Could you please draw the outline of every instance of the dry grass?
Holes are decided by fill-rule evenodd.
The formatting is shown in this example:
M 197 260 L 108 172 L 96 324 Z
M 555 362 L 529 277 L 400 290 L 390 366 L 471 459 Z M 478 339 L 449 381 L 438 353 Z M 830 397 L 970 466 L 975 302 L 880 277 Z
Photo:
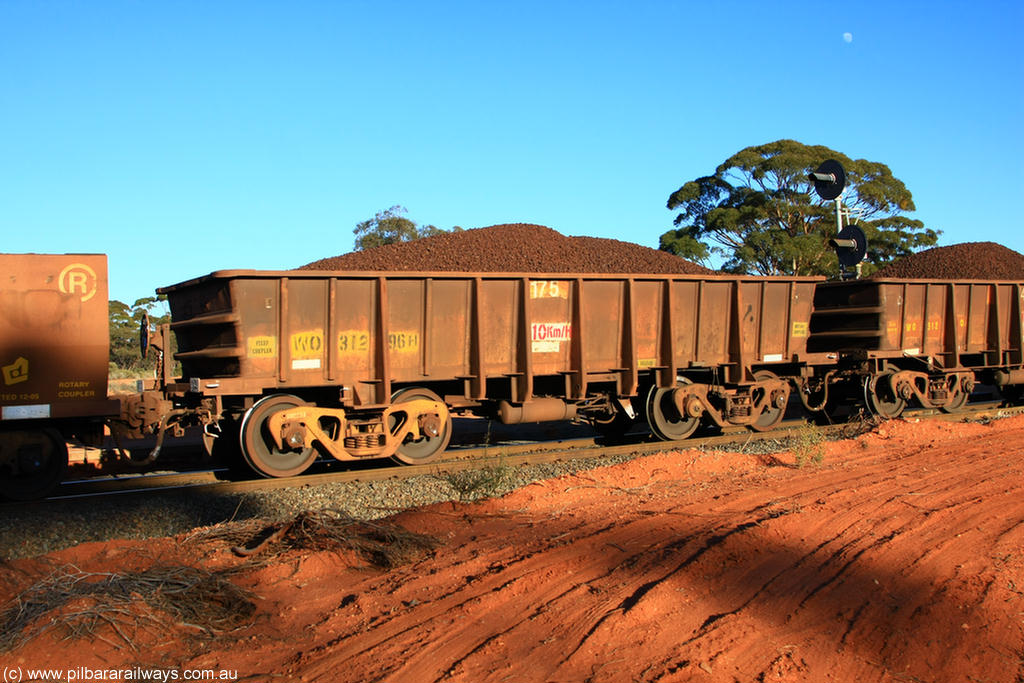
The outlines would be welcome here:
M 797 430 L 792 439 L 790 448 L 794 454 L 795 467 L 801 468 L 810 462 L 816 465 L 820 465 L 824 462 L 826 437 L 820 430 L 810 425 L 805 425 Z
M 63 639 L 87 638 L 105 641 L 118 648 L 126 646 L 138 651 L 136 640 L 147 628 L 155 634 L 165 633 L 170 626 L 194 630 L 198 636 L 212 636 L 249 625 L 255 610 L 251 594 L 233 584 L 222 574 L 185 566 L 156 566 L 142 571 L 125 573 L 84 572 L 72 566 L 65 566 L 55 571 L 14 598 L 0 615 L 0 652 L 9 651 L 42 634 L 55 629 Z M 102 633 L 106 625 L 117 635 L 113 642 Z
M 462 469 L 444 473 L 436 476 L 445 482 L 456 494 L 460 502 L 465 502 L 492 497 L 498 493 L 511 479 L 514 471 L 506 465 L 500 463 L 496 465 L 487 465 Z

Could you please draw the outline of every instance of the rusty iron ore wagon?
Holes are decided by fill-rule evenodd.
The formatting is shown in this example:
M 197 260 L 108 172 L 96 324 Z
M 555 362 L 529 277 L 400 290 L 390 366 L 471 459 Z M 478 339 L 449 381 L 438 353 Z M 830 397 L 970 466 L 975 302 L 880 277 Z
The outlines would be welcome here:
M 45 495 L 63 477 L 67 464 L 66 440 L 73 438 L 96 444 L 102 436 L 103 419 L 119 414 L 118 403 L 107 398 L 109 348 L 106 255 L 97 254 L 0 254 L 0 269 L 3 273 L 0 301 L 0 498 L 29 499 Z
M 833 355 L 838 359 L 827 384 L 860 385 L 863 401 L 876 413 L 886 418 L 898 417 L 909 402 L 953 412 L 963 407 L 977 382 L 997 386 L 1009 401 L 1020 399 L 1019 385 L 1024 384 L 1024 286 L 1021 282 L 962 280 L 867 279 L 819 284 L 816 288 L 808 351 Z
M 165 360 L 162 376 L 125 404 L 125 418 L 136 430 L 179 430 L 189 423 L 204 425 L 209 449 L 237 446 L 252 468 L 266 476 L 291 476 L 309 467 L 319 451 L 341 460 L 392 457 L 404 463 L 425 463 L 444 450 L 450 438 L 453 412 L 488 416 L 510 423 L 581 419 L 607 431 L 622 430 L 642 414 L 656 436 L 666 439 L 685 439 L 702 422 L 770 430 L 782 417 L 793 381 L 799 386 L 814 364 L 806 351 L 814 290 L 821 277 L 774 278 L 690 275 L 571 275 L 237 270 L 218 272 L 158 290 L 168 297 L 182 372 L 174 379 Z M 154 334 L 154 346 L 167 347 L 168 329 Z

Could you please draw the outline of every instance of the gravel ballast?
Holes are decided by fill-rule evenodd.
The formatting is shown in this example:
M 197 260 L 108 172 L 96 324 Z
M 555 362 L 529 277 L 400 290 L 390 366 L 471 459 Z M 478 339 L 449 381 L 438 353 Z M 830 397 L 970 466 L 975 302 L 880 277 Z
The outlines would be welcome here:
M 337 483 L 240 493 L 214 494 L 183 489 L 145 494 L 122 494 L 103 497 L 48 501 L 22 506 L 8 505 L 0 514 L 0 561 L 36 556 L 86 542 L 171 536 L 231 520 L 259 519 L 274 521 L 290 518 L 301 512 L 332 509 L 362 520 L 379 519 L 413 507 L 503 494 L 532 482 L 624 461 L 635 456 L 625 455 L 514 467 L 500 468 L 500 480 L 467 493 L 458 475 L 442 474 L 376 481 Z

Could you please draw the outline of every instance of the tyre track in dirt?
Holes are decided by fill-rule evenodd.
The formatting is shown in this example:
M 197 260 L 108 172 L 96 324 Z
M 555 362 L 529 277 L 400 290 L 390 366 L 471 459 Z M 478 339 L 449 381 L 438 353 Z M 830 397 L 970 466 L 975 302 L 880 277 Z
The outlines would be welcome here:
M 905 449 L 899 456 L 887 455 L 885 433 L 831 447 L 828 467 L 817 470 L 752 467 L 699 480 L 677 479 L 648 470 L 649 480 L 630 487 L 603 481 L 600 471 L 547 484 L 575 494 L 573 504 L 549 503 L 529 490 L 481 506 L 463 520 L 473 532 L 474 556 L 442 551 L 391 586 L 388 595 L 404 609 L 364 631 L 348 630 L 292 660 L 313 680 L 341 660 L 371 680 L 505 680 L 602 680 L 802 680 L 812 672 L 842 671 L 844 680 L 937 680 L 968 661 L 979 680 L 997 680 L 1009 670 L 1020 676 L 1021 626 L 1010 617 L 1024 607 L 1009 585 L 1019 586 L 1024 535 L 1021 466 L 1005 456 L 1001 437 L 978 426 L 974 447 L 989 453 L 956 463 L 956 442 L 939 439 L 915 447 L 912 435 L 897 440 Z M 446 517 L 427 511 L 410 515 L 407 524 L 429 530 Z M 988 646 L 963 636 L 973 629 L 992 636 Z

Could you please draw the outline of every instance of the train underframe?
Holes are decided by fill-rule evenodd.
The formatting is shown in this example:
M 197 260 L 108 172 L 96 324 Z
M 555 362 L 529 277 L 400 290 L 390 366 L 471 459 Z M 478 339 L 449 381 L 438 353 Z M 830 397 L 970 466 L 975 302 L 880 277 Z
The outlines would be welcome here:
M 953 413 L 963 408 L 977 385 L 993 386 L 1009 405 L 1024 400 L 1024 369 L 1013 365 L 947 369 L 929 366 L 924 358 L 858 357 L 819 367 L 795 364 L 755 369 L 741 384 L 724 382 L 727 369 L 694 368 L 677 374 L 675 384 L 660 386 L 657 371 L 640 373 L 635 394 L 625 396 L 616 377 L 609 375 L 589 384 L 583 399 L 566 399 L 564 377 L 535 378 L 535 397 L 522 403 L 503 398 L 468 400 L 459 381 L 399 387 L 387 406 L 345 406 L 337 386 L 270 390 L 258 395 L 204 395 L 181 386 L 157 387 L 123 398 L 121 418 L 110 422 L 115 439 L 155 437 L 155 447 L 135 463 L 144 464 L 156 460 L 168 437 L 181 437 L 189 427 L 201 427 L 207 452 L 219 457 L 234 458 L 266 478 L 300 475 L 321 455 L 344 461 L 389 457 L 403 464 L 426 464 L 444 452 L 452 435 L 452 415 L 476 415 L 509 424 L 552 421 L 586 422 L 608 437 L 618 437 L 640 424 L 661 440 L 685 440 L 701 427 L 743 426 L 758 432 L 777 427 L 794 396 L 818 421 L 837 421 L 863 408 L 885 419 L 898 418 L 910 404 Z M 67 468 L 67 440 L 98 442 L 103 421 L 89 420 L 36 429 L 31 425 L 8 424 L 0 433 L 0 497 L 25 501 L 48 494 L 59 481 Z M 494 395 L 508 394 L 496 386 Z
M 1024 371 L 1015 368 L 945 369 L 927 365 L 923 358 L 849 358 L 827 365 L 788 364 L 751 370 L 745 382 L 727 383 L 728 368 L 693 368 L 677 374 L 675 383 L 661 387 L 656 370 L 639 374 L 636 393 L 626 396 L 614 374 L 589 383 L 584 399 L 567 399 L 563 377 L 535 377 L 535 397 L 517 403 L 498 385 L 489 388 L 488 394 L 506 398 L 469 399 L 460 380 L 399 387 L 385 406 L 347 406 L 338 387 L 309 387 L 266 391 L 260 395 L 203 395 L 182 389 L 146 391 L 127 400 L 120 431 L 127 436 L 157 435 L 157 453 L 166 434 L 181 435 L 187 426 L 201 426 L 208 453 L 235 456 L 263 477 L 283 477 L 301 474 L 321 455 L 344 461 L 389 457 L 407 465 L 430 463 L 445 451 L 452 435 L 452 415 L 474 415 L 510 424 L 555 421 L 585 422 L 609 437 L 619 437 L 640 422 L 661 440 L 683 440 L 702 427 L 744 426 L 754 431 L 772 430 L 781 422 L 794 394 L 806 410 L 824 422 L 843 418 L 843 406 L 863 406 L 880 418 L 898 418 L 909 404 L 950 412 L 962 409 L 979 381 L 999 387 L 1007 403 L 1020 400 Z
M 859 353 L 845 357 L 833 366 L 819 368 L 808 377 L 795 379 L 796 391 L 806 409 L 824 421 L 842 420 L 852 407 L 865 408 L 872 414 L 885 419 L 897 418 L 910 406 L 953 413 L 964 408 L 975 389 L 980 386 L 992 387 L 1008 405 L 1021 403 L 1024 371 L 1012 366 L 992 367 L 979 360 L 977 365 L 946 368 L 936 365 L 927 357 L 907 356 L 894 357 Z
M 435 459 L 446 449 L 452 434 L 452 414 L 474 415 L 510 424 L 556 421 L 587 422 L 607 436 L 621 436 L 637 422 L 645 422 L 655 436 L 666 441 L 688 438 L 701 424 L 746 426 L 759 431 L 772 429 L 781 421 L 791 394 L 791 380 L 766 369 L 757 370 L 746 384 L 728 384 L 720 381 L 720 371 L 703 368 L 678 375 L 673 386 L 658 386 L 654 372 L 640 373 L 635 394 L 625 396 L 614 374 L 589 383 L 583 399 L 566 399 L 564 377 L 535 377 L 535 397 L 518 403 L 510 398 L 514 391 L 502 391 L 499 384 L 493 394 L 506 398 L 468 399 L 459 381 L 397 388 L 387 406 L 352 406 L 338 400 L 346 394 L 337 387 L 293 388 L 246 396 L 224 395 L 205 396 L 192 391 L 153 389 L 127 398 L 117 433 L 130 439 L 156 435 L 155 458 L 167 435 L 180 436 L 190 426 L 202 427 L 208 453 L 240 457 L 249 467 L 266 477 L 294 476 L 306 470 L 321 454 L 341 461 L 389 457 L 403 464 L 424 464 Z

